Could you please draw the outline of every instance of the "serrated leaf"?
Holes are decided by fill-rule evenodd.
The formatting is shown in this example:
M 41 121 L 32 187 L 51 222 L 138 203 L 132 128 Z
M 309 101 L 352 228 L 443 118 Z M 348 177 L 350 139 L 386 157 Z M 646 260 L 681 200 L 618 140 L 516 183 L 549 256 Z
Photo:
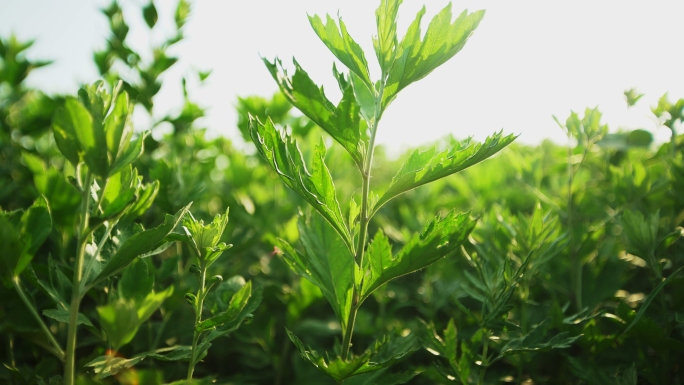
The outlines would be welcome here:
M 381 0 L 380 4 L 375 13 L 376 15 L 377 35 L 373 39 L 374 48 L 383 74 L 388 74 L 394 61 L 396 46 L 398 42 L 397 38 L 396 23 L 399 7 L 403 0 Z
M 569 336 L 569 332 L 562 332 L 554 336 L 546 341 L 542 341 L 550 322 L 549 319 L 547 319 L 533 328 L 530 333 L 519 338 L 513 339 L 504 345 L 500 352 L 499 358 L 510 355 L 525 352 L 541 352 L 556 349 L 560 349 L 569 348 L 575 342 L 580 339 L 583 335 L 573 336 Z
M 119 155 L 128 147 L 130 139 L 133 133 L 133 128 L 129 121 L 130 111 L 130 104 L 127 92 L 121 92 L 117 97 L 113 108 L 109 115 L 105 118 L 104 125 L 107 147 L 110 164 L 113 164 Z M 110 171 L 110 175 L 114 173 Z
M 623 332 L 623 334 L 627 333 L 634 325 L 636 325 L 645 313 L 647 308 L 649 307 L 651 303 L 663 288 L 682 271 L 684 270 L 684 267 L 680 267 L 664 280 L 658 284 L 655 289 L 651 292 L 642 305 L 634 318 Z
M 308 17 L 312 27 L 319 37 L 328 48 L 344 65 L 361 78 L 362 81 L 372 88 L 372 83 L 369 76 L 368 67 L 363 50 L 348 33 L 345 25 L 341 18 L 339 20 L 339 27 L 329 15 L 326 15 L 326 23 L 324 26 L 320 17 L 317 15 Z
M 397 93 L 410 84 L 425 77 L 435 69 L 450 59 L 463 48 L 468 39 L 477 27 L 484 15 L 484 11 L 477 11 L 471 14 L 464 10 L 452 23 L 451 2 L 433 18 L 424 37 L 421 39 L 420 23 L 425 13 L 425 6 L 420 10 L 400 44 L 396 45 L 394 56 L 384 90 L 382 104 L 384 108 L 396 97 Z
M 277 130 L 269 118 L 264 125 L 257 120 L 250 120 L 250 132 L 252 139 L 261 155 L 274 169 L 285 183 L 316 209 L 335 229 L 349 249 L 353 249 L 350 233 L 346 226 L 336 195 L 332 177 L 324 162 L 325 148 L 323 144 L 316 147 L 313 158 L 312 171 L 308 171 L 300 151 L 295 141 L 286 133 L 282 133 Z
M 119 223 L 124 223 L 131 222 L 145 213 L 152 205 L 159 191 L 160 185 L 160 181 L 156 180 L 152 182 L 141 186 L 138 190 L 138 199 L 129 208 L 119 221 Z
M 116 159 L 113 163 L 110 169 L 110 174 L 116 173 L 126 166 L 134 162 L 143 153 L 144 149 L 144 142 L 145 138 L 148 134 L 148 132 L 143 132 L 134 141 L 126 146 L 124 150 L 119 153 Z
M 182 219 L 188 210 L 190 206 L 189 204 L 177 212 L 175 216 L 166 215 L 164 222 L 159 226 L 153 229 L 139 232 L 126 239 L 123 243 L 109 260 L 102 270 L 92 282 L 98 282 L 106 278 L 119 272 L 135 259 L 135 258 L 152 250 L 163 241 L 166 236 L 175 228 Z
M 112 175 L 108 178 L 100 200 L 100 204 L 102 211 L 101 218 L 110 218 L 118 214 L 123 210 L 132 202 L 135 196 L 138 179 L 137 170 L 132 168 L 129 164 L 129 166 Z
M 511 143 L 517 137 L 512 135 L 504 136 L 500 132 L 487 138 L 484 143 L 473 143 L 469 140 L 451 149 L 435 154 L 434 148 L 426 151 L 416 150 L 408 158 L 394 177 L 388 189 L 379 199 L 373 210 L 376 210 L 393 198 L 405 192 L 420 186 L 456 173 L 476 164 L 490 157 Z
M 342 90 L 343 96 L 337 107 L 330 102 L 325 95 L 323 89 L 317 86 L 295 60 L 295 73 L 291 78 L 287 76 L 287 71 L 282 67 L 282 63 L 278 58 L 272 63 L 267 60 L 263 60 L 269 71 L 278 84 L 282 92 L 291 103 L 310 119 L 323 129 L 345 148 L 359 168 L 363 167 L 363 154 L 361 145 L 361 122 L 359 114 L 360 108 L 356 101 L 352 87 L 349 83 Z
M 388 367 L 405 357 L 416 349 L 415 340 L 411 334 L 407 337 L 390 339 L 386 337 L 381 340 L 376 342 L 371 348 L 366 350 L 362 355 L 352 357 L 345 361 L 338 356 L 325 358 L 316 351 L 306 347 L 298 337 L 293 333 L 286 329 L 288 336 L 298 349 L 302 358 L 314 365 L 317 369 L 328 375 L 334 379 L 339 383 L 350 377 L 377 371 Z
M 201 322 L 195 326 L 195 331 L 200 332 L 205 331 L 235 320 L 247 304 L 252 294 L 252 284 L 250 280 L 232 297 L 227 309 L 222 313 Z
M 342 329 L 345 331 L 351 306 L 353 282 L 354 257 L 339 236 L 327 222 L 317 215 L 313 214 L 305 217 L 300 217 L 298 225 L 301 241 L 305 249 L 304 253 L 300 253 L 283 240 L 279 238 L 279 247 L 283 252 L 283 257 L 293 271 L 299 275 L 307 279 L 320 288 L 326 298 L 333 308 Z
M 64 323 L 69 323 L 70 312 L 68 310 L 60 309 L 47 309 L 42 312 L 44 316 L 51 318 L 59 322 Z M 86 316 L 79 312 L 77 319 L 77 325 L 83 324 L 87 326 L 93 327 L 92 323 Z
M 369 247 L 367 257 L 364 262 L 364 276 L 361 288 L 361 301 L 365 300 L 372 292 L 390 280 L 416 271 L 426 267 L 449 254 L 462 244 L 475 226 L 475 221 L 470 219 L 468 214 L 456 214 L 452 211 L 443 219 L 438 217 L 426 224 L 420 234 L 415 234 L 396 255 L 392 256 L 387 237 L 381 232 L 377 233 Z

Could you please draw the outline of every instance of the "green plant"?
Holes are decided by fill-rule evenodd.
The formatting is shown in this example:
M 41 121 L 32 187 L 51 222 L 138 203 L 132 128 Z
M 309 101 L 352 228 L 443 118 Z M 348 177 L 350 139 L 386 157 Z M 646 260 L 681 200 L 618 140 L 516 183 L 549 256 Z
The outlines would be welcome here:
M 373 42 L 382 75 L 376 82 L 371 81 L 365 56 L 361 48 L 350 36 L 342 19 L 338 24 L 328 16 L 326 24 L 317 16 L 308 18 L 314 30 L 333 55 L 351 71 L 346 76 L 333 65 L 333 72 L 343 96 L 338 105 L 333 105 L 295 60 L 295 74 L 290 78 L 279 60 L 264 62 L 288 100 L 343 147 L 356 165 L 361 181 L 360 206 L 352 196 L 344 217 L 336 196 L 333 179 L 325 163 L 325 144 L 316 145 L 311 168 L 307 168 L 297 144 L 288 134 L 278 131 L 270 120 L 250 122 L 251 136 L 259 152 L 276 171 L 283 181 L 309 203 L 318 214 L 302 214 L 299 223 L 300 239 L 305 251 L 300 252 L 281 239 L 278 244 L 288 265 L 298 274 L 316 285 L 332 305 L 342 330 L 342 340 L 337 357 L 326 360 L 316 352 L 307 349 L 294 334 L 288 333 L 304 358 L 339 382 L 353 376 L 386 368 L 413 350 L 413 345 L 400 339 L 378 341 L 375 347 L 357 355 L 350 352 L 357 313 L 362 304 L 374 291 L 393 279 L 421 269 L 456 251 L 476 224 L 467 214 L 450 213 L 430 221 L 395 254 L 386 235 L 379 230 L 372 239 L 368 234 L 370 221 L 382 206 L 400 194 L 463 170 L 491 156 L 513 141 L 515 137 L 496 134 L 481 144 L 466 141 L 440 152 L 433 149 L 411 153 L 382 195 L 371 192 L 371 177 L 376 136 L 382 115 L 400 91 L 412 83 L 421 79 L 459 52 L 482 19 L 484 11 L 469 13 L 465 10 L 453 22 L 450 4 L 431 21 L 425 36 L 421 36 L 420 25 L 425 9 L 421 10 L 401 41 L 397 38 L 396 19 L 401 1 L 383 0 L 376 12 L 378 33 Z

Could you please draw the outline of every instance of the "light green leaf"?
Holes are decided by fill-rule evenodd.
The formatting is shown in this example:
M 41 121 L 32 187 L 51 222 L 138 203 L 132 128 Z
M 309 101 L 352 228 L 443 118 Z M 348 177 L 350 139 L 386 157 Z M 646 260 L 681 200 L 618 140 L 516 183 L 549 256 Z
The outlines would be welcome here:
M 335 229 L 349 249 L 353 249 L 350 233 L 346 226 L 336 195 L 332 177 L 324 161 L 325 151 L 325 146 L 322 144 L 316 147 L 313 158 L 312 171 L 308 171 L 300 151 L 295 141 L 286 133 L 282 133 L 277 130 L 269 118 L 264 125 L 257 120 L 250 120 L 250 131 L 252 139 L 261 155 L 274 169 L 285 183 L 316 209 Z
M 463 12 L 452 22 L 451 2 L 444 9 L 433 18 L 424 37 L 421 39 L 420 23 L 425 12 L 424 6 L 419 12 L 399 45 L 397 45 L 393 54 L 393 60 L 385 86 L 382 103 L 384 108 L 396 97 L 397 93 L 410 84 L 423 78 L 439 66 L 450 59 L 463 48 L 467 40 L 477 27 L 484 15 L 484 11 L 478 11 L 473 13 Z M 385 26 L 390 22 L 385 20 L 383 33 L 389 38 L 393 32 Z M 387 52 L 391 52 L 388 48 L 384 48 L 383 55 Z M 385 68 L 389 66 L 385 63 Z
M 352 87 L 348 84 L 342 88 L 343 97 L 336 108 L 327 98 L 322 90 L 310 78 L 308 74 L 294 60 L 295 74 L 291 78 L 287 76 L 287 72 L 282 66 L 282 62 L 277 59 L 272 63 L 264 59 L 265 64 L 287 99 L 305 115 L 323 129 L 345 148 L 359 168 L 363 168 L 363 144 L 361 140 L 361 132 L 362 128 L 359 113 L 360 108 L 356 101 Z
M 68 310 L 60 309 L 47 309 L 42 312 L 44 316 L 51 318 L 59 322 L 64 323 L 69 323 L 70 312 Z M 86 316 L 79 312 L 77 319 L 77 325 L 83 324 L 87 326 L 93 327 L 92 323 Z
M 110 169 L 110 174 L 116 173 L 124 167 L 134 162 L 143 153 L 144 149 L 144 141 L 149 132 L 146 131 L 139 135 L 135 141 L 124 146 L 124 150 L 120 150 L 118 155 L 116 159 L 113 163 Z
M 376 210 L 393 198 L 405 192 L 420 186 L 456 173 L 476 164 L 490 157 L 511 143 L 517 137 L 512 135 L 504 136 L 500 132 L 487 138 L 484 143 L 473 143 L 469 140 L 451 149 L 436 154 L 434 149 L 423 151 L 417 150 L 412 153 L 393 178 L 390 187 L 380 198 L 373 210 Z
M 119 221 L 119 223 L 129 223 L 145 213 L 152 205 L 159 191 L 160 185 L 160 181 L 156 180 L 151 183 L 143 185 L 138 189 L 138 198 L 135 202 L 126 212 Z
M 331 226 L 319 216 L 315 214 L 301 217 L 298 224 L 300 236 L 305 252 L 301 253 L 296 250 L 285 241 L 279 238 L 279 246 L 283 253 L 283 257 L 293 271 L 299 275 L 307 279 L 319 287 L 333 308 L 343 330 L 345 331 L 351 306 L 352 298 L 353 269 L 356 265 L 352 254 Z
M 341 18 L 339 20 L 339 27 L 329 15 L 326 15 L 327 20 L 324 26 L 321 19 L 318 15 L 308 17 L 312 27 L 318 36 L 333 54 L 346 66 L 359 77 L 372 89 L 372 83 L 369 76 L 368 67 L 363 50 L 348 33 L 345 25 Z
M 361 287 L 361 301 L 365 300 L 372 292 L 390 280 L 416 271 L 426 267 L 449 254 L 461 245 L 473 229 L 476 222 L 469 218 L 468 214 L 456 214 L 452 211 L 444 219 L 437 217 L 426 224 L 420 234 L 415 234 L 393 258 L 387 237 L 381 232 L 377 233 L 369 247 L 367 257 L 364 262 L 363 267 L 364 275 Z
M 177 212 L 175 216 L 166 215 L 164 223 L 153 229 L 142 231 L 135 234 L 130 237 L 122 244 L 93 281 L 95 283 L 119 272 L 135 259 L 135 258 L 152 250 L 161 243 L 164 239 L 178 224 L 182 219 L 190 207 L 190 204 Z
M 57 109 L 53 123 L 56 141 L 60 150 L 75 166 L 74 148 L 78 149 L 79 154 L 92 172 L 99 176 L 106 177 L 108 168 L 107 145 L 102 123 L 94 120 L 86 107 L 73 97 L 67 97 L 63 106 Z
M 162 304 L 164 300 L 172 295 L 174 290 L 174 286 L 169 286 L 168 288 L 158 293 L 151 292 L 146 296 L 142 302 L 136 302 L 136 310 L 138 318 L 139 325 L 146 321 Z
M 104 306 L 100 306 L 96 308 L 99 316 L 101 326 L 114 350 L 118 350 L 122 346 L 126 344 L 132 340 L 137 332 L 139 325 L 139 320 L 135 305 L 132 301 L 117 300 Z
M 101 215 L 102 218 L 110 218 L 118 214 L 123 210 L 132 202 L 135 196 L 138 179 L 137 169 L 132 168 L 129 164 L 129 166 L 110 176 L 107 180 L 102 196 L 100 204 L 103 211 Z
M 396 22 L 399 8 L 403 0 L 382 0 L 376 12 L 377 35 L 373 39 L 373 45 L 383 74 L 388 74 L 394 61 L 397 42 Z
M 183 227 L 189 238 L 187 238 L 189 245 L 197 255 L 200 260 L 205 263 L 212 262 L 207 260 L 208 256 L 212 249 L 218 246 L 229 219 L 228 216 L 228 208 L 225 214 L 217 214 L 214 218 L 212 222 L 205 225 L 203 220 L 197 220 L 190 214 L 183 220 Z
M 247 304 L 252 293 L 252 284 L 250 280 L 232 297 L 227 310 L 215 316 L 205 320 L 196 325 L 195 329 L 198 333 L 207 330 L 220 326 L 228 322 L 235 320 Z
M 133 128 L 129 119 L 130 113 L 130 107 L 128 95 L 125 91 L 118 95 L 113 108 L 109 115 L 105 118 L 104 125 L 106 136 L 107 148 L 109 155 L 110 164 L 113 164 L 120 154 L 126 150 L 133 132 Z
M 627 209 L 623 212 L 622 223 L 624 230 L 624 238 L 630 253 L 641 257 L 648 261 L 651 261 L 651 257 L 657 247 L 657 235 L 660 217 L 659 216 L 659 211 L 645 217 L 640 212 Z M 655 270 L 658 266 L 652 266 Z

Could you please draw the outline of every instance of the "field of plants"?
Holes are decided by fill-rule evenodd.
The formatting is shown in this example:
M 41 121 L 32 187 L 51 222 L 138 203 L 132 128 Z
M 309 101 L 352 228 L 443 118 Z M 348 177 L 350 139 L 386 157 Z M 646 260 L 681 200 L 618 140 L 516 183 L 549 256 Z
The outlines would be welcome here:
M 6 35 L 0 43 L 0 384 L 151 384 L 333 384 L 356 385 L 433 384 L 524 384 L 659 385 L 684 383 L 684 235 L 684 135 L 676 134 L 684 115 L 684 100 L 665 95 L 652 108 L 653 120 L 672 131 L 671 141 L 655 143 L 652 129 L 614 130 L 604 124 L 598 107 L 555 119 L 571 145 L 521 145 L 511 133 L 494 132 L 483 142 L 451 137 L 393 158 L 374 142 L 385 110 L 411 87 L 459 52 L 476 29 L 485 12 L 453 11 L 449 4 L 421 29 L 422 10 L 404 32 L 395 27 L 402 0 L 379 0 L 374 52 L 364 52 L 340 18 L 309 16 L 313 32 L 321 39 L 320 51 L 338 60 L 332 71 L 342 97 L 333 102 L 299 64 L 264 57 L 264 76 L 271 76 L 281 91 L 272 96 L 245 96 L 239 99 L 237 129 L 252 148 L 242 150 L 223 137 L 211 138 L 195 122 L 206 113 L 185 89 L 183 107 L 152 125 L 170 124 L 174 129 L 159 140 L 133 126 L 133 108 L 153 111 L 164 73 L 178 62 L 166 51 L 181 40 L 192 5 L 180 0 L 174 16 L 176 35 L 142 55 L 127 45 L 128 25 L 117 2 L 103 10 L 111 30 L 106 49 L 92 54 L 103 80 L 83 85 L 75 95 L 50 95 L 25 85 L 29 73 L 51 63 L 28 60 L 31 44 Z M 150 30 L 158 22 L 157 10 L 152 2 L 140 10 Z M 625 91 L 626 109 L 636 104 L 642 96 L 634 89 Z M 380 67 L 380 77 L 372 80 L 368 66 Z M 210 73 L 196 72 L 193 80 L 204 81 Z

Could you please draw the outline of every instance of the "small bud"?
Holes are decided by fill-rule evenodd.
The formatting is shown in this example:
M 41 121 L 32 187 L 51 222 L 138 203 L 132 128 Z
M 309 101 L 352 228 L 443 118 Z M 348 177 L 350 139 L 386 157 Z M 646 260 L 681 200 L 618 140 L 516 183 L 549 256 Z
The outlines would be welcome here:
M 200 272 L 198 266 L 194 264 L 192 264 L 189 269 L 190 273 L 195 274 L 199 273 Z
M 209 279 L 209 283 L 219 283 L 223 281 L 223 279 L 221 275 L 214 275 Z
M 185 296 L 186 301 L 190 304 L 194 306 L 196 302 L 196 297 L 194 294 L 190 293 L 186 293 Z

